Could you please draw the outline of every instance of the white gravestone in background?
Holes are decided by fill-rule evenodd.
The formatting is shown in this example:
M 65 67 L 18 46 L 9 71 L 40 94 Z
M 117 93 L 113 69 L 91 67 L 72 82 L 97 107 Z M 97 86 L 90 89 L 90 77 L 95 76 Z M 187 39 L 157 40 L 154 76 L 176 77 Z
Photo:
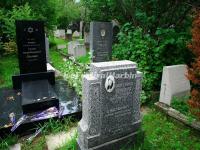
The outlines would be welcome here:
M 72 41 L 68 43 L 68 53 L 69 55 L 73 55 L 75 46 L 81 43 L 78 41 Z
M 67 34 L 72 34 L 72 30 L 71 29 L 67 29 Z
M 66 38 L 65 35 L 65 30 L 63 29 L 58 30 L 54 31 L 54 35 L 55 37 L 65 39 Z
M 174 97 L 181 97 L 189 95 L 191 87 L 190 88 L 190 83 L 186 76 L 187 70 L 187 66 L 185 65 L 176 65 L 172 66 L 166 66 L 163 68 L 162 81 L 161 86 L 160 97 L 159 101 L 164 103 L 170 105 L 173 98 Z
M 86 54 L 86 48 L 84 44 L 77 44 L 77 46 L 76 44 L 74 48 L 73 55 L 75 57 L 79 57 L 87 55 Z
M 72 37 L 77 38 L 79 38 L 80 37 L 80 33 L 77 31 L 75 31 L 72 36 Z
M 46 36 L 45 38 L 45 40 L 46 48 L 45 46 L 46 50 L 46 57 L 48 63 L 49 61 L 49 40 Z
M 85 32 L 84 35 L 84 37 L 85 43 L 89 43 L 90 41 L 90 33 L 89 32 Z
M 65 36 L 65 30 L 63 29 L 61 30 L 60 31 L 60 36 L 59 37 L 63 39 L 67 38 Z

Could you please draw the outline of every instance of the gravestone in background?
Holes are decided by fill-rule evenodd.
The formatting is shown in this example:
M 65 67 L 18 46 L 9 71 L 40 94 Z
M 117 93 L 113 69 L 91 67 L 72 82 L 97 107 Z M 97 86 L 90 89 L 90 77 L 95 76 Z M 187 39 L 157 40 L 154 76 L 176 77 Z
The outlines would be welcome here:
M 173 66 L 166 66 L 163 68 L 162 81 L 161 86 L 160 97 L 159 101 L 164 103 L 170 105 L 173 98 L 174 97 L 178 97 L 189 96 L 190 91 L 191 87 L 190 88 L 190 83 L 186 76 L 187 70 L 187 66 L 185 65 L 175 65 Z
M 63 29 L 61 29 L 60 32 L 60 36 L 59 37 L 63 39 L 67 39 L 66 38 L 65 30 Z
M 66 38 L 68 41 L 72 41 L 72 30 L 71 29 L 67 29 Z
M 88 49 L 90 48 L 90 33 L 88 32 L 84 32 L 84 42 L 87 50 Z
M 49 57 L 49 41 L 48 37 L 45 36 L 45 41 L 46 47 L 45 45 L 46 49 L 46 58 L 47 62 L 50 62 Z
M 112 62 L 91 63 L 90 74 L 84 75 L 83 80 L 83 113 L 82 118 L 78 125 L 78 146 L 80 150 L 119 150 L 121 146 L 133 144 L 136 140 L 141 125 L 140 106 L 140 100 L 141 84 L 142 74 L 139 72 L 137 72 L 136 63 L 129 61 L 110 61 Z
M 86 54 L 86 48 L 84 44 L 76 44 L 73 50 L 73 56 L 77 58 L 78 57 L 85 56 Z
M 80 38 L 80 33 L 77 31 L 75 31 L 72 35 L 73 38 Z
M 112 56 L 112 46 L 113 36 L 112 23 L 110 22 L 91 22 L 90 25 L 90 49 L 92 56 L 92 61 L 95 62 L 99 62 L 110 61 Z
M 81 38 L 83 37 L 83 32 L 84 34 L 83 29 L 84 25 L 84 21 L 80 21 L 80 30 L 79 30 Z
M 55 106 L 59 109 L 59 101 L 56 94 L 51 86 L 55 83 L 55 73 L 52 71 L 47 72 L 46 50 L 45 43 L 44 22 L 40 21 L 16 21 L 16 33 L 18 52 L 19 59 L 20 75 L 13 76 L 13 85 L 14 89 L 22 89 L 22 102 L 21 102 L 24 113 L 31 113 L 37 111 L 46 109 L 50 107 Z
M 66 38 L 65 35 L 65 30 L 63 29 L 58 29 L 54 31 L 54 35 L 55 37 L 65 39 Z
M 78 41 L 70 41 L 72 42 L 68 42 L 68 53 L 69 55 L 73 55 L 75 46 L 81 43 Z
M 80 44 L 80 42 L 78 41 L 72 41 L 68 43 L 68 55 L 75 57 L 79 57 L 87 55 L 86 54 L 86 48 L 84 44 Z

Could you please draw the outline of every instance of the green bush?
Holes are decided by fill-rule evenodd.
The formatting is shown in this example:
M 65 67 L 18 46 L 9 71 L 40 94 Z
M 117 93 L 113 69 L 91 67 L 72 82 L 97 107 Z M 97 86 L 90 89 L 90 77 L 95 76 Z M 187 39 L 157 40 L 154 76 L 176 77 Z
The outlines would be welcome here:
M 17 46 L 15 41 L 11 40 L 10 41 L 3 44 L 4 54 L 5 55 L 16 54 L 17 52 Z
M 186 48 L 186 43 L 188 40 L 188 34 L 180 32 L 176 32 L 174 28 L 164 29 L 158 28 L 155 35 L 153 36 L 147 33 L 144 33 L 143 29 L 138 27 L 136 29 L 132 24 L 128 23 L 122 27 L 121 31 L 118 36 L 119 44 L 113 45 L 113 55 L 114 59 L 125 60 L 130 60 L 138 63 L 139 70 L 143 72 L 143 89 L 145 92 L 142 97 L 142 102 L 146 102 L 146 101 L 150 96 L 149 92 L 156 91 L 160 91 L 160 85 L 162 73 L 163 66 L 179 64 L 185 63 L 188 57 L 189 52 Z

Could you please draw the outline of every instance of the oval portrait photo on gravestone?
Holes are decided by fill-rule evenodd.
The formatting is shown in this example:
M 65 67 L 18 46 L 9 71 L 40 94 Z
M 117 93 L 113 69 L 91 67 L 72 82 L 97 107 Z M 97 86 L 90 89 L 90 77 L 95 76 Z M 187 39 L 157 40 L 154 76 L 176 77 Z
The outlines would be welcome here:
M 105 83 L 105 88 L 107 92 L 111 93 L 115 88 L 115 78 L 111 75 L 107 77 Z

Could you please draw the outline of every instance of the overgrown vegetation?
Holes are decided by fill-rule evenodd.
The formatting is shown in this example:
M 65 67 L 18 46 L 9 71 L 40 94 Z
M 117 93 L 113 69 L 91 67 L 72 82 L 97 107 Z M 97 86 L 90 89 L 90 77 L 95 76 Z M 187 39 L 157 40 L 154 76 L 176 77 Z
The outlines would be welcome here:
M 75 88 L 75 91 L 80 95 L 82 95 L 82 75 L 86 73 L 86 65 L 84 64 L 81 66 L 79 66 L 75 64 L 70 60 L 68 60 L 64 61 L 62 55 L 61 57 L 60 53 L 52 49 L 50 50 L 51 60 L 52 62 L 54 67 L 59 70 L 62 74 L 65 80 L 68 81 L 69 85 Z
M 87 53 L 87 55 L 83 56 L 80 57 L 75 60 L 79 63 L 86 64 L 90 64 L 91 60 L 91 56 L 90 53 Z

